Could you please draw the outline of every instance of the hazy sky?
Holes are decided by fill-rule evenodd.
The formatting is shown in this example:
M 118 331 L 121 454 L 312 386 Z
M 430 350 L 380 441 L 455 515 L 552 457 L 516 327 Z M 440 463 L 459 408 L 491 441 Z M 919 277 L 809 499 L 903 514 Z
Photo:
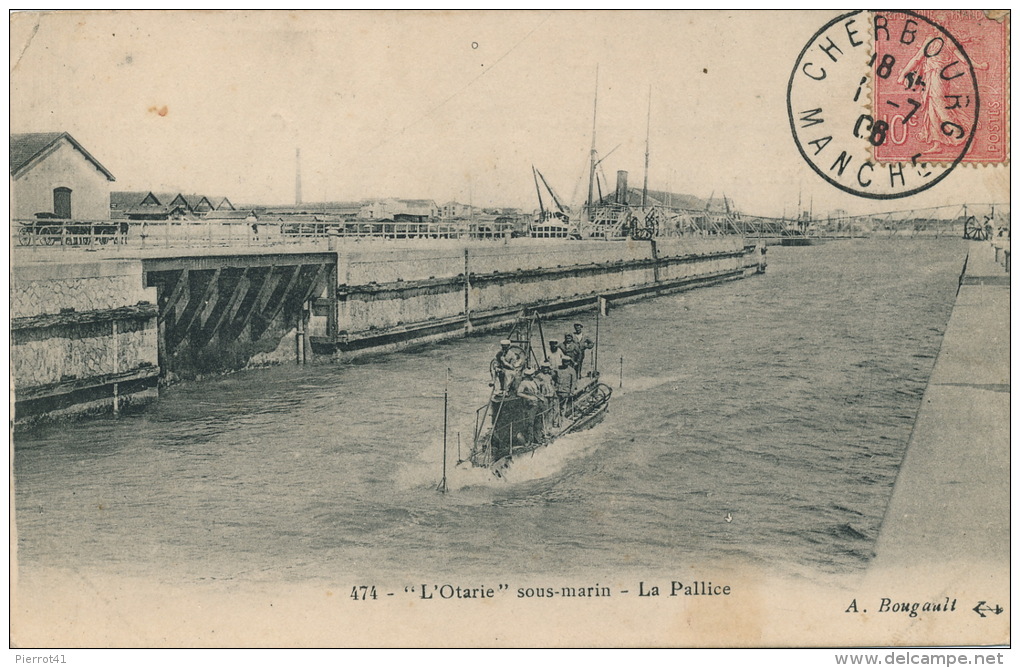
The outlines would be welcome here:
M 793 63 L 813 33 L 839 12 L 610 12 L 350 12 L 145 12 L 20 14 L 12 21 L 11 129 L 15 132 L 68 130 L 117 177 L 114 189 L 187 191 L 229 196 L 234 202 L 289 203 L 294 201 L 295 149 L 301 147 L 304 201 L 393 196 L 536 208 L 531 165 L 538 167 L 563 199 L 579 204 L 586 194 L 596 66 L 600 69 L 597 145 L 602 157 L 618 146 L 602 165 L 611 185 L 617 169 L 628 169 L 632 186 L 642 185 L 648 89 L 652 87 L 650 187 L 707 196 L 726 194 L 744 211 L 765 215 L 792 214 L 801 191 L 805 207 L 813 197 L 816 213 L 839 207 L 855 213 L 970 201 L 1001 201 L 1007 198 L 1008 170 L 958 169 L 942 183 L 908 201 L 871 202 L 834 190 L 803 163 L 790 135 L 784 96 Z

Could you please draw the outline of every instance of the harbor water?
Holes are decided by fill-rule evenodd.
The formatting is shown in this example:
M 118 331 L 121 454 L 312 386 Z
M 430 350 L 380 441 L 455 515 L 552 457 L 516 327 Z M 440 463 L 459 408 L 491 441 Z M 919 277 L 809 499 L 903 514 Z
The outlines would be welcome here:
M 599 323 L 599 370 L 615 392 L 606 421 L 517 463 L 506 480 L 455 468 L 459 448 L 466 458 L 476 408 L 487 399 L 488 363 L 498 348 L 496 333 L 350 363 L 256 369 L 167 388 L 156 403 L 132 414 L 37 427 L 14 435 L 18 562 L 23 570 L 52 568 L 150 578 L 172 583 L 332 581 L 346 583 L 363 576 L 403 579 L 446 574 L 610 574 L 723 562 L 750 562 L 791 575 L 859 573 L 868 565 L 914 420 L 954 302 L 966 247 L 955 240 L 865 239 L 796 248 L 770 247 L 766 275 L 612 308 Z M 449 494 L 434 491 L 442 475 L 443 394 L 449 368 Z M 576 319 L 594 336 L 595 315 L 545 322 L 545 336 L 561 338 Z

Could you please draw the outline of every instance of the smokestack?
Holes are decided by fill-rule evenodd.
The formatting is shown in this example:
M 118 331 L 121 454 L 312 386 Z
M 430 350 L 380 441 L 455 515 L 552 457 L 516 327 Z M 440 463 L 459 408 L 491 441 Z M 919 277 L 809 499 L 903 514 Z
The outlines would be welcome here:
M 616 203 L 625 205 L 628 204 L 628 172 L 624 170 L 617 171 Z
M 295 205 L 302 205 L 301 176 L 301 167 L 300 148 L 296 148 L 296 168 L 295 191 Z

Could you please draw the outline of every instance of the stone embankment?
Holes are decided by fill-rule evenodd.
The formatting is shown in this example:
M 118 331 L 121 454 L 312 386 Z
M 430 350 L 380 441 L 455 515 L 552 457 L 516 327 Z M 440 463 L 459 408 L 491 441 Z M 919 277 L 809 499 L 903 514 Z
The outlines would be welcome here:
M 156 291 L 143 288 L 141 263 L 137 261 L 98 261 L 85 263 L 15 266 L 12 273 L 11 370 L 16 397 L 15 418 L 18 423 L 30 422 L 40 417 L 111 409 L 117 411 L 126 404 L 155 397 L 159 371 L 157 355 Z
M 335 301 L 317 300 L 309 324 L 311 347 L 318 354 L 348 359 L 365 353 L 386 350 L 503 327 L 524 307 L 548 314 L 564 314 L 594 308 L 599 296 L 619 302 L 740 278 L 764 269 L 764 257 L 755 245 L 746 246 L 743 237 L 722 236 L 615 242 L 585 241 L 514 240 L 510 242 L 438 243 L 426 248 L 395 244 L 343 249 L 338 253 L 338 287 Z
M 428 240 L 342 242 L 326 250 L 271 248 L 258 253 L 205 249 L 179 254 L 162 249 L 130 258 L 16 264 L 12 279 L 12 356 L 17 423 L 70 413 L 112 409 L 155 396 L 158 380 L 199 377 L 265 362 L 346 359 L 502 327 L 526 307 L 547 314 L 563 314 L 595 308 L 599 298 L 626 301 L 740 278 L 764 270 L 764 254 L 741 237 L 721 236 L 622 242 L 514 239 L 482 241 Z

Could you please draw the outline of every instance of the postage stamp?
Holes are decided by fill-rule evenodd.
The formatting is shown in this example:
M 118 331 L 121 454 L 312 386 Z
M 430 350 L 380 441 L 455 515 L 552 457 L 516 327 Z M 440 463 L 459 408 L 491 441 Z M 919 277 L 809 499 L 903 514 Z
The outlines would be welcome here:
M 918 151 L 911 151 L 884 164 L 874 159 L 874 148 L 892 142 L 889 120 L 875 116 L 869 91 L 875 87 L 869 83 L 869 62 L 878 63 L 876 78 L 894 80 L 893 71 L 897 62 L 905 62 L 901 53 L 877 56 L 872 37 L 875 25 L 886 27 L 891 19 L 896 21 L 900 32 L 884 31 L 899 38 L 905 27 L 924 21 L 919 16 L 904 12 L 875 13 L 867 11 L 854 11 L 834 18 L 817 31 L 804 46 L 793 67 L 787 89 L 787 109 L 792 135 L 801 156 L 812 170 L 831 185 L 848 194 L 869 199 L 894 199 L 912 196 L 929 189 L 944 180 L 962 159 L 973 137 L 974 116 L 959 127 L 964 139 L 954 144 L 952 158 L 929 162 L 910 160 Z M 976 82 L 969 64 L 964 70 L 970 83 L 970 97 L 976 100 Z M 907 100 L 891 99 L 889 109 L 906 108 Z M 937 34 L 942 43 L 953 41 L 943 30 Z
M 1008 161 L 1009 122 L 1009 13 L 992 14 L 977 10 L 928 10 L 915 12 L 876 12 L 874 16 L 874 54 L 871 60 L 872 112 L 876 126 L 887 135 L 878 142 L 872 142 L 874 160 L 879 163 L 926 163 L 1001 164 Z

